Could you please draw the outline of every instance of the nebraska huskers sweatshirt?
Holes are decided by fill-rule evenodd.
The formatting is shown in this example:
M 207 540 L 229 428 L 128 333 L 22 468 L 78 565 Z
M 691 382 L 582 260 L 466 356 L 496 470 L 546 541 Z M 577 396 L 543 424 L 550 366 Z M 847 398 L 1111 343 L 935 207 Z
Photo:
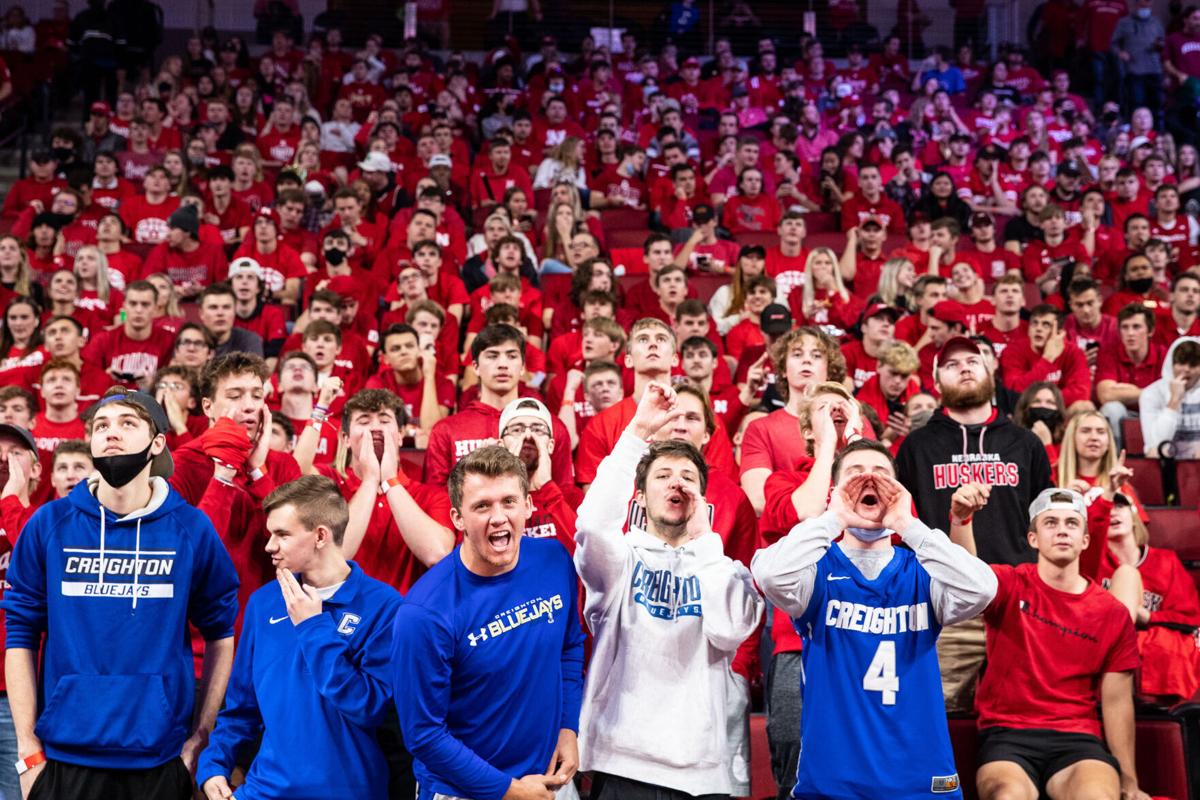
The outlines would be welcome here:
M 1044 447 L 1034 434 L 994 412 L 988 422 L 963 426 L 940 409 L 925 426 L 909 434 L 902 443 L 896 461 L 897 477 L 913 496 L 918 518 L 934 529 L 949 530 L 950 501 L 955 490 L 964 483 L 975 482 L 989 484 L 992 488 L 988 504 L 974 516 L 978 557 L 987 563 L 1012 565 L 1035 560 L 1035 551 L 1027 544 L 1028 506 L 1040 491 L 1053 485 L 1048 458 Z
M 637 528 L 623 535 L 637 464 L 648 449 L 648 444 L 626 431 L 601 465 L 578 512 L 575 563 L 586 590 L 584 618 L 594 635 L 594 648 L 585 688 L 579 735 L 581 767 L 692 794 L 728 794 L 732 791 L 728 765 L 732 757 L 726 735 L 727 679 L 737 647 L 756 629 L 765 607 L 747 568 L 724 555 L 721 536 L 712 532 L 675 548 Z

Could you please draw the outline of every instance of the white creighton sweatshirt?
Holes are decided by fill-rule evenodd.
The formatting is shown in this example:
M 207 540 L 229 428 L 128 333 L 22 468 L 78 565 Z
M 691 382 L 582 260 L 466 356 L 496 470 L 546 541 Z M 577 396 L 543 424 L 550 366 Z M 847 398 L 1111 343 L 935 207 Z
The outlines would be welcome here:
M 729 762 L 732 756 L 726 737 L 727 677 L 736 648 L 756 629 L 765 606 L 746 567 L 724 556 L 721 537 L 712 532 L 675 548 L 637 528 L 623 535 L 637 464 L 648 449 L 648 444 L 626 431 L 601 465 L 578 511 L 575 563 L 586 590 L 585 621 L 594 635 L 594 649 L 586 681 L 579 736 L 581 771 L 598 771 L 692 794 L 730 794 Z

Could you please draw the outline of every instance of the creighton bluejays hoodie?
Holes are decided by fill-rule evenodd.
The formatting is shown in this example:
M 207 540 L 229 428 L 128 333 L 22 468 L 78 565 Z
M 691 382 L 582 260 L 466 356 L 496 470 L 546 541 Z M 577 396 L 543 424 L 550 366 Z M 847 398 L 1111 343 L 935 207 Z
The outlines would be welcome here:
M 161 478 L 152 478 L 152 498 L 146 507 L 121 518 L 101 507 L 95 497 L 96 477 L 77 485 L 67 497 L 48 503 L 32 515 L 14 549 L 8 572 L 9 586 L 3 604 L 7 617 L 7 647 L 37 650 L 43 633 L 46 637 L 41 674 L 40 714 L 35 729 L 49 759 L 95 768 L 142 769 L 156 767 L 178 757 L 191 728 L 195 684 L 187 623 L 193 623 L 207 641 L 231 637 L 237 610 L 237 578 L 230 558 L 206 516 L 189 504 Z
M 1044 447 L 1033 433 L 1016 425 L 993 409 L 987 422 L 971 425 L 959 424 L 940 408 L 925 426 L 909 434 L 901 444 L 896 463 L 898 477 L 913 497 L 919 519 L 931 528 L 949 530 L 950 499 L 959 486 L 972 482 L 988 484 L 992 489 L 987 505 L 973 517 L 978 557 L 989 564 L 1016 564 L 1035 560 L 1035 552 L 1027 543 L 1028 507 L 1040 491 L 1053 485 L 1049 461 Z
M 596 638 L 584 694 L 579 740 L 581 767 L 691 794 L 731 794 L 730 763 L 732 755 L 726 733 L 729 680 L 735 651 L 756 628 L 765 607 L 747 568 L 724 555 L 722 539 L 715 531 L 675 547 L 635 527 L 623 535 L 637 465 L 649 448 L 646 442 L 627 432 L 622 434 L 611 454 L 602 461 L 578 514 L 575 563 L 586 590 L 584 618 Z
M 1159 445 L 1164 442 L 1173 442 L 1176 447 L 1176 458 L 1189 459 L 1200 457 L 1200 383 L 1186 390 L 1179 409 L 1171 409 L 1168 405 L 1171 393 L 1170 384 L 1174 376 L 1173 360 L 1176 348 L 1184 341 L 1199 342 L 1199 337 L 1181 337 L 1172 343 L 1164 359 L 1161 379 L 1144 388 L 1139 399 L 1139 412 L 1146 453 L 1157 456 Z

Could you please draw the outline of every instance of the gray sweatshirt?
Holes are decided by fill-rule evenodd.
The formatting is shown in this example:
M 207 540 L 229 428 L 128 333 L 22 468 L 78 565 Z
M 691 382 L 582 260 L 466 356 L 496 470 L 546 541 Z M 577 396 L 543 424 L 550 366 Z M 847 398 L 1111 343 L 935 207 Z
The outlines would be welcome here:
M 636 527 L 623 534 L 637 464 L 648 449 L 647 443 L 626 432 L 602 463 L 578 511 L 575 562 L 586 591 L 584 618 L 595 639 L 585 689 L 579 731 L 580 769 L 599 771 L 694 795 L 731 793 L 729 763 L 732 756 L 726 734 L 727 678 L 736 649 L 757 627 L 765 606 L 745 566 L 724 556 L 721 537 L 713 532 L 674 547 Z
M 904 543 L 913 550 L 917 560 L 930 576 L 931 603 L 937 620 L 944 626 L 970 619 L 981 613 L 996 594 L 999 582 L 988 565 L 949 540 L 941 531 L 933 530 L 918 520 L 901 534 Z M 758 551 L 752 561 L 751 570 L 758 585 L 770 601 L 794 619 L 803 615 L 812 596 L 818 563 L 843 530 L 835 513 L 828 511 L 797 525 L 784 537 L 766 549 Z M 839 544 L 843 551 L 868 579 L 876 578 L 890 561 L 894 552 L 893 548 L 866 550 Z

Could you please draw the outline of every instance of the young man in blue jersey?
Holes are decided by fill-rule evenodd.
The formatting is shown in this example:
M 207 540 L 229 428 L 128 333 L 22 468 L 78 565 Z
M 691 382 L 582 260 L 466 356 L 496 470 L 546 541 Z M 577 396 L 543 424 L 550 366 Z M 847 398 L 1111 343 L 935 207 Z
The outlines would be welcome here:
M 296 797 L 382 800 L 388 796 L 388 765 L 375 735 L 392 697 L 389 677 L 392 621 L 402 598 L 394 589 L 370 577 L 342 555 L 341 546 L 348 519 L 348 506 L 333 481 L 323 476 L 305 476 L 276 487 L 263 503 L 269 537 L 265 548 L 276 569 L 276 580 L 251 595 L 224 705 L 199 765 L 197 780 L 209 800 L 227 800 L 235 795 L 229 783 L 241 748 L 261 737 L 261 745 L 236 795 L 239 800 Z
M 75 486 L 68 496 L 41 507 L 27 523 L 13 552 L 4 602 L 7 624 L 6 680 L 17 738 L 21 787 L 26 797 L 82 800 L 187 800 L 193 793 L 192 773 L 221 703 L 233 656 L 233 629 L 237 611 L 237 578 L 231 559 L 206 516 L 186 502 L 166 481 L 174 467 L 164 439 L 170 427 L 166 413 L 150 395 L 114 387 L 96 404 L 90 425 L 90 448 L 97 474 Z M 206 640 L 198 701 L 188 629 L 190 622 Z
M 705 493 L 709 469 L 699 450 L 690 441 L 648 441 L 688 412 L 671 387 L 653 381 L 645 386 L 634 415 L 609 456 L 602 460 L 577 517 L 575 562 L 586 591 L 585 618 L 595 637 L 581 721 L 581 767 L 593 771 L 592 800 L 682 800 L 689 797 L 728 798 L 732 790 L 730 763 L 734 756 L 727 734 L 727 708 L 733 703 L 728 676 L 737 647 L 756 630 L 765 606 L 745 566 L 724 555 L 722 537 L 712 530 Z M 624 533 L 631 497 L 645 519 L 644 529 L 632 526 Z
M 978 615 L 995 594 L 997 582 L 988 566 L 912 516 L 912 497 L 897 480 L 890 451 L 875 441 L 858 440 L 838 452 L 831 469 L 832 492 L 826 511 L 795 526 L 788 535 L 755 556 L 751 571 L 767 598 L 788 614 L 804 640 L 804 703 L 801 722 L 801 754 L 792 798 L 857 797 L 921 798 L 962 796 L 942 704 L 936 640 L 942 626 Z M 832 440 L 833 420 L 826 407 L 814 410 L 812 425 L 823 432 L 817 440 Z M 869 743 L 870 758 L 848 743 Z M 891 536 L 898 535 L 907 547 L 893 547 Z
M 490 445 L 475 450 L 454 465 L 448 481 L 452 521 L 462 536 L 462 544 L 417 581 L 396 614 L 393 647 L 393 687 L 404 741 L 414 757 L 420 800 L 551 800 L 578 797 L 571 782 L 578 765 L 577 730 L 582 697 L 583 635 L 579 622 L 576 576 L 567 551 L 557 540 L 523 537 L 532 512 L 527 471 L 521 460 L 500 445 Z

